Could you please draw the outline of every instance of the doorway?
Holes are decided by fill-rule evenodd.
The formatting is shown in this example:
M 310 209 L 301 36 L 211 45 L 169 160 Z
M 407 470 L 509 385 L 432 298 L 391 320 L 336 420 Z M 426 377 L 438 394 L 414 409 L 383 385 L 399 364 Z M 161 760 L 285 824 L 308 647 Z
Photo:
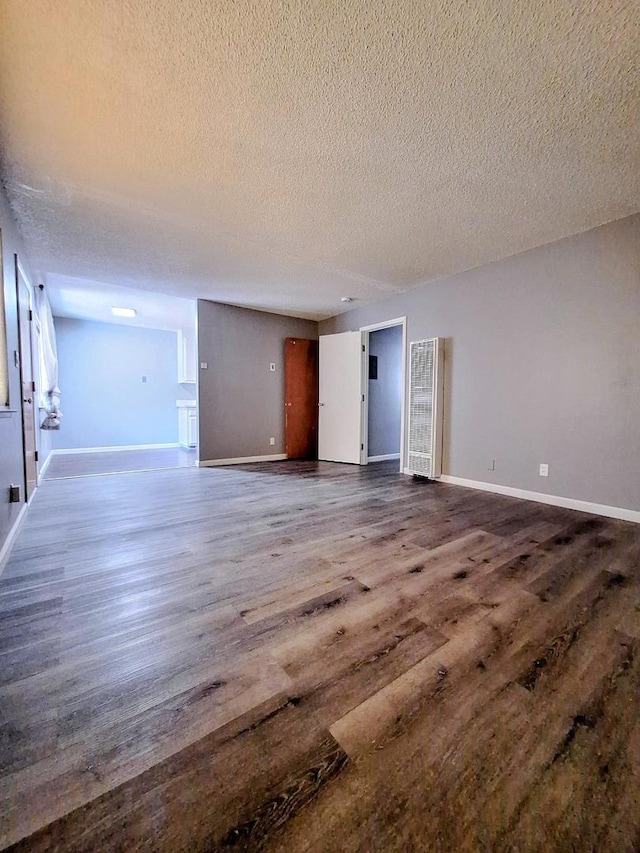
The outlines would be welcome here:
M 352 331 L 321 336 L 319 340 L 319 460 L 365 465 L 370 461 L 381 461 L 381 457 L 399 460 L 399 471 L 404 471 L 404 442 L 406 351 L 406 318 L 402 317 Z M 383 336 L 378 340 L 374 339 L 374 362 L 379 374 L 390 378 L 395 390 L 386 403 L 381 402 L 377 387 L 374 393 L 373 423 L 371 434 L 369 429 L 370 411 L 370 383 L 382 380 L 370 380 L 370 338 L 375 332 L 395 327 L 401 331 L 390 334 L 391 347 L 382 344 Z M 399 443 L 391 444 L 389 450 L 382 452 L 379 437 L 391 431 L 396 438 L 399 430 Z M 380 423 L 376 413 L 381 408 L 388 425 Z M 390 360 L 382 354 L 382 346 L 394 354 Z
M 55 333 L 62 417 L 59 429 L 51 432 L 52 450 L 45 473 L 46 480 L 196 466 L 198 437 L 197 364 L 197 321 L 195 301 L 111 284 L 47 275 L 44 292 L 50 302 Z
M 363 386 L 364 394 L 362 420 L 362 464 L 390 460 L 398 460 L 400 473 L 404 467 L 405 375 L 406 367 L 406 318 L 402 317 L 365 327 L 360 330 L 363 336 Z
M 368 462 L 383 461 L 400 458 L 402 407 L 402 346 L 403 334 L 402 327 L 398 325 L 369 332 L 368 370 L 367 441 Z

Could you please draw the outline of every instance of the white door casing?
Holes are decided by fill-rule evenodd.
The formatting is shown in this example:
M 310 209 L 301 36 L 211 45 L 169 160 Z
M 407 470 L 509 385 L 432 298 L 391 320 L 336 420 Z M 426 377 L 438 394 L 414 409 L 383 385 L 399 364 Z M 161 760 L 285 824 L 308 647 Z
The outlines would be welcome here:
M 402 395 L 401 404 L 400 433 L 400 449 L 399 472 L 404 472 L 405 445 L 406 380 L 407 364 L 407 341 L 406 316 L 392 319 L 359 328 L 363 338 L 362 357 L 362 385 L 365 398 L 363 402 L 362 425 L 362 437 L 361 442 L 363 446 L 361 464 L 365 466 L 369 462 L 368 443 L 368 434 L 369 430 L 368 417 L 369 340 L 369 333 L 399 325 L 402 329 L 402 357 L 401 380 Z

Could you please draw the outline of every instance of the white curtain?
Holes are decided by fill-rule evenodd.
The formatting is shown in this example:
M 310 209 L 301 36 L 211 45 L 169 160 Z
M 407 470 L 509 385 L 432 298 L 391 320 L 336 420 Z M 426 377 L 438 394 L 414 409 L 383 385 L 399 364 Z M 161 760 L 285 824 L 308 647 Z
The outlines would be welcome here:
M 60 390 L 58 386 L 58 362 L 55 331 L 50 305 L 43 288 L 38 288 L 36 292 L 36 307 L 40 327 L 39 368 L 41 392 L 40 406 L 48 412 L 41 425 L 41 429 L 60 430 L 60 419 L 62 415 L 60 408 Z

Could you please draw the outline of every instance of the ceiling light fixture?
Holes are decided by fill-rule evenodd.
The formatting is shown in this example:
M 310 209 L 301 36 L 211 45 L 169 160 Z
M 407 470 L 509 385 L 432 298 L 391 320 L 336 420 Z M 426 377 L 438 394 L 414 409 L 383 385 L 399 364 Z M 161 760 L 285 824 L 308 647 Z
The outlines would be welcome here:
M 346 296 L 341 298 L 341 302 L 344 303 L 349 303 L 353 301 L 353 298 L 351 297 L 346 297 Z
M 129 308 L 116 307 L 112 307 L 111 311 L 114 316 L 131 318 L 135 317 L 137 313 L 135 309 Z

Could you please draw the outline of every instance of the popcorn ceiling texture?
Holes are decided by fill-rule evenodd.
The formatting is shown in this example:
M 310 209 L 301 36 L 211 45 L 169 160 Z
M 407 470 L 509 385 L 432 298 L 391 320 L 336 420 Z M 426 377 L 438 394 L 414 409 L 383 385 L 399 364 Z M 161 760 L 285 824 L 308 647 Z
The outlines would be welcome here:
M 0 7 L 0 136 L 3 178 L 34 268 L 48 272 L 319 317 L 339 313 L 341 295 L 372 300 L 594 227 L 640 210 L 639 74 L 640 6 L 636 0 L 500 0 L 283 2 L 231 0 L 2 0 Z

